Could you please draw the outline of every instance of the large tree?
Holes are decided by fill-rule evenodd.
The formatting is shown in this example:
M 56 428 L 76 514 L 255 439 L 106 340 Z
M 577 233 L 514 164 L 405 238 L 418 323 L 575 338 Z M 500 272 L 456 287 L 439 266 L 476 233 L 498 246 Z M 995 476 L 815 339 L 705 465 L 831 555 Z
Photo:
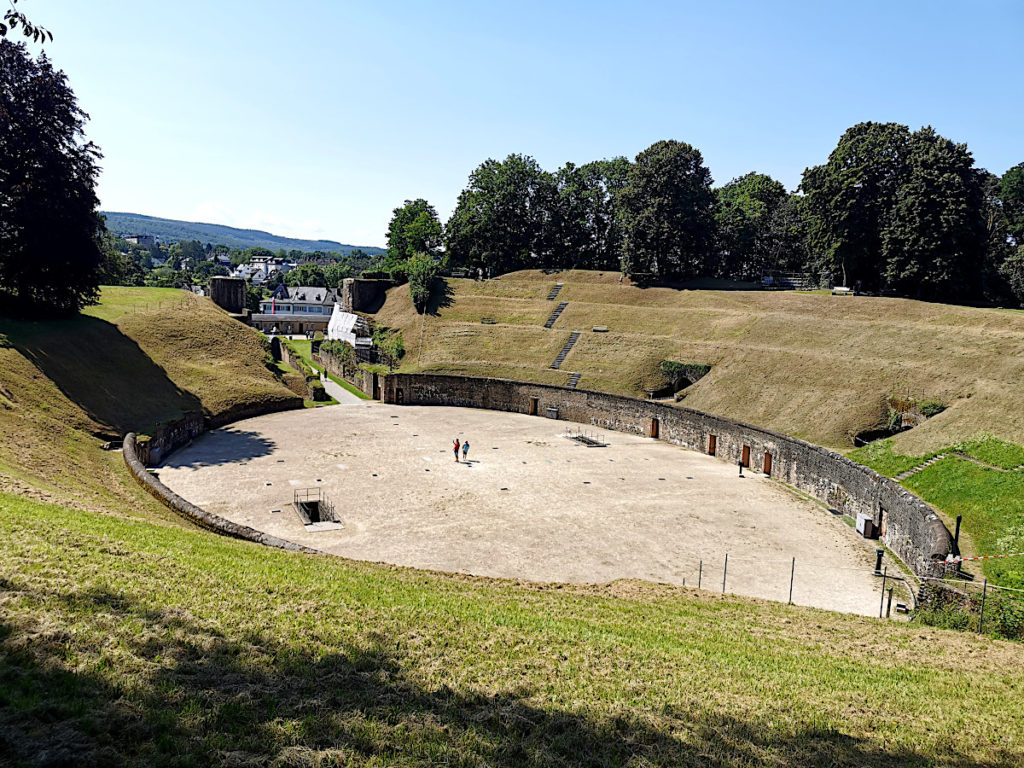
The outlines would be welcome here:
M 1008 232 L 1017 246 L 1024 246 L 1024 163 L 1020 163 L 1006 171 L 1000 182 L 1000 196 L 1003 212 L 1007 222 Z
M 983 193 L 974 161 L 965 144 L 956 144 L 927 127 L 911 134 L 904 161 L 905 171 L 885 219 L 881 235 L 885 286 L 899 293 L 924 299 L 956 301 L 980 298 L 987 237 L 983 213 Z
M 88 116 L 79 107 L 63 73 L 54 69 L 45 54 L 34 60 L 23 46 L 0 38 L 0 307 L 9 312 L 40 312 L 73 313 L 97 298 L 100 265 L 103 260 L 98 235 L 102 228 L 95 188 L 100 153 L 95 145 L 84 140 L 83 128 Z
M 716 190 L 717 206 L 715 215 L 719 241 L 718 259 L 714 270 L 717 276 L 735 279 L 758 279 L 766 270 L 776 268 L 774 259 L 779 249 L 770 241 L 776 233 L 772 225 L 776 210 L 788 199 L 786 187 L 766 174 L 748 173 Z
M 886 220 L 906 175 L 906 156 L 911 134 L 906 125 L 867 122 L 853 126 L 844 133 L 825 164 L 805 170 L 801 186 L 805 194 L 805 209 L 809 217 L 811 245 L 816 257 L 816 265 L 821 271 L 830 273 L 843 285 L 850 285 L 859 280 L 865 288 L 880 288 L 883 270 L 882 235 Z
M 579 167 L 569 162 L 554 174 L 555 189 L 544 239 L 548 267 L 592 269 L 617 269 L 621 259 L 621 233 L 616 212 L 617 193 L 625 186 L 630 162 L 625 158 L 619 157 L 611 160 L 595 161 Z
M 451 264 L 473 268 L 488 268 L 497 273 L 543 265 L 550 246 L 546 239 L 549 228 L 548 220 L 556 191 L 553 178 L 541 168 L 532 157 L 512 154 L 501 162 L 489 159 L 472 172 L 467 186 L 460 195 L 455 209 L 446 227 L 447 250 Z
M 626 184 L 619 195 L 619 211 L 624 239 L 623 271 L 630 275 L 650 275 L 656 278 L 669 279 L 705 274 L 715 239 L 715 198 L 711 188 L 712 178 L 699 150 L 685 143 L 676 141 L 660 141 L 638 154 L 628 173 Z
M 442 244 L 442 227 L 435 208 L 422 198 L 411 201 L 407 199 L 403 206 L 394 209 L 387 235 L 387 253 L 384 262 L 384 269 L 401 266 L 415 254 L 425 253 L 432 256 L 438 252 Z

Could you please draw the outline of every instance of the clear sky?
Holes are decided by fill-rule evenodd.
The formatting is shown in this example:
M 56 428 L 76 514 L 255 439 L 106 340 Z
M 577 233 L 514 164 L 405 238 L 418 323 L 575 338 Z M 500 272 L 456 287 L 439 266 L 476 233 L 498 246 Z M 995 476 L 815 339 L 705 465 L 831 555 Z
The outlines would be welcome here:
M 382 246 L 392 210 L 406 199 L 425 197 L 446 221 L 471 170 L 483 161 L 516 152 L 534 156 L 545 169 L 638 152 L 661 138 L 685 141 L 701 149 L 717 186 L 749 171 L 767 172 L 793 190 L 805 167 L 823 162 L 847 126 L 869 120 L 928 126 L 971 149 L 978 165 L 1000 174 L 1024 158 L 1024 2 L 919 0 L 630 2 L 381 2 L 226 0 L 124 1 L 22 0 L 18 7 L 55 34 L 44 50 L 65 73 L 91 120 L 86 131 L 105 153 L 99 189 L 103 209 L 266 229 L 276 234 Z

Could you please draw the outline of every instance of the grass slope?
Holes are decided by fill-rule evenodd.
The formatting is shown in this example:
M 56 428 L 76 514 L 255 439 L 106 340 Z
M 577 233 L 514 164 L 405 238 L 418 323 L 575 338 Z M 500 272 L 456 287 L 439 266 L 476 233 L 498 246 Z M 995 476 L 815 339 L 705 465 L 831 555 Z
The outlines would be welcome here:
M 148 765 L 485 765 L 1016 766 L 1024 762 L 1024 711 L 1017 704 L 1024 681 L 1024 647 L 976 636 L 665 587 L 627 583 L 566 589 L 457 577 L 280 552 L 206 534 L 88 513 L 69 516 L 61 509 L 0 494 L 0 762 L 5 764 Z
M 953 531 L 956 515 L 963 515 L 961 550 L 965 556 L 1003 554 L 1024 552 L 1024 471 L 1014 469 L 1024 463 L 1023 447 L 988 436 L 964 442 L 930 454 L 915 456 L 905 456 L 895 452 L 892 440 L 879 441 L 851 452 L 849 457 L 891 477 L 920 465 L 937 453 L 947 454 L 945 458 L 903 480 L 903 485 L 932 505 L 943 514 L 948 527 Z M 1024 589 L 1024 557 L 967 562 L 964 568 L 1003 586 Z M 960 453 L 991 466 L 985 466 L 955 453 Z
M 127 430 L 147 431 L 190 410 L 219 415 L 237 404 L 255 405 L 292 396 L 264 365 L 265 355 L 260 335 L 233 320 L 207 300 L 173 289 L 105 288 L 101 303 L 75 318 L 41 322 L 28 322 L 0 319 L 0 451 L 0 489 L 12 490 L 78 507 L 168 516 L 127 476 L 119 455 L 98 450 L 102 439 L 119 439 Z
M 895 440 L 901 453 L 917 456 L 986 432 L 1011 442 L 1024 443 L 1024 408 L 1019 407 L 1018 384 L 1024 377 L 1024 313 L 933 304 L 899 299 L 833 296 L 815 293 L 640 288 L 618 284 L 618 274 L 575 271 L 549 275 L 531 271 L 508 274 L 492 281 L 449 280 L 450 296 L 434 296 L 431 315 L 417 316 L 405 286 L 392 289 L 376 319 L 404 331 L 407 352 L 403 369 L 504 376 L 563 385 L 571 372 L 583 373 L 580 387 L 633 395 L 663 384 L 657 366 L 663 358 L 713 365 L 711 372 L 690 389 L 684 404 L 703 410 L 737 418 L 833 447 L 850 448 L 852 435 L 881 421 L 884 397 L 894 393 L 949 404 L 949 409 Z M 557 281 L 565 284 L 557 300 L 570 303 L 551 331 L 541 327 L 557 303 L 544 300 Z M 584 332 L 558 372 L 548 368 L 572 330 Z M 609 334 L 591 332 L 594 325 L 608 326 Z M 498 325 L 482 325 L 481 317 L 494 317 Z

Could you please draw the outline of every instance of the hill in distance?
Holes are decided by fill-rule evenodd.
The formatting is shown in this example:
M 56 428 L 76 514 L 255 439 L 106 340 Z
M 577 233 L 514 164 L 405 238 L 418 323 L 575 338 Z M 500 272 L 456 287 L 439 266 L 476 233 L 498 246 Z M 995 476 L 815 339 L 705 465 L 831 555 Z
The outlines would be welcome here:
M 371 246 L 348 245 L 328 240 L 307 240 L 284 237 L 258 230 L 236 228 L 223 225 L 175 220 L 123 212 L 101 212 L 106 218 L 106 226 L 109 231 L 124 236 L 137 234 L 154 235 L 164 244 L 188 240 L 197 240 L 203 243 L 221 244 L 238 248 L 264 247 L 271 250 L 334 251 L 347 254 L 357 247 L 369 255 L 383 254 L 384 249 Z

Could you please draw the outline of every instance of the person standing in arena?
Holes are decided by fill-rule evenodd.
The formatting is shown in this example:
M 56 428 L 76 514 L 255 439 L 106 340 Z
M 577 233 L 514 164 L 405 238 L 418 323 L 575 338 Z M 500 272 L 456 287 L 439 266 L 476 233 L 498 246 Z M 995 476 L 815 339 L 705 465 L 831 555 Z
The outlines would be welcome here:
M 468 463 L 468 451 L 470 446 L 468 439 L 462 443 L 462 455 L 463 461 Z
M 455 457 L 455 461 L 458 463 L 459 459 L 460 441 L 456 438 L 453 445 L 453 449 Z

